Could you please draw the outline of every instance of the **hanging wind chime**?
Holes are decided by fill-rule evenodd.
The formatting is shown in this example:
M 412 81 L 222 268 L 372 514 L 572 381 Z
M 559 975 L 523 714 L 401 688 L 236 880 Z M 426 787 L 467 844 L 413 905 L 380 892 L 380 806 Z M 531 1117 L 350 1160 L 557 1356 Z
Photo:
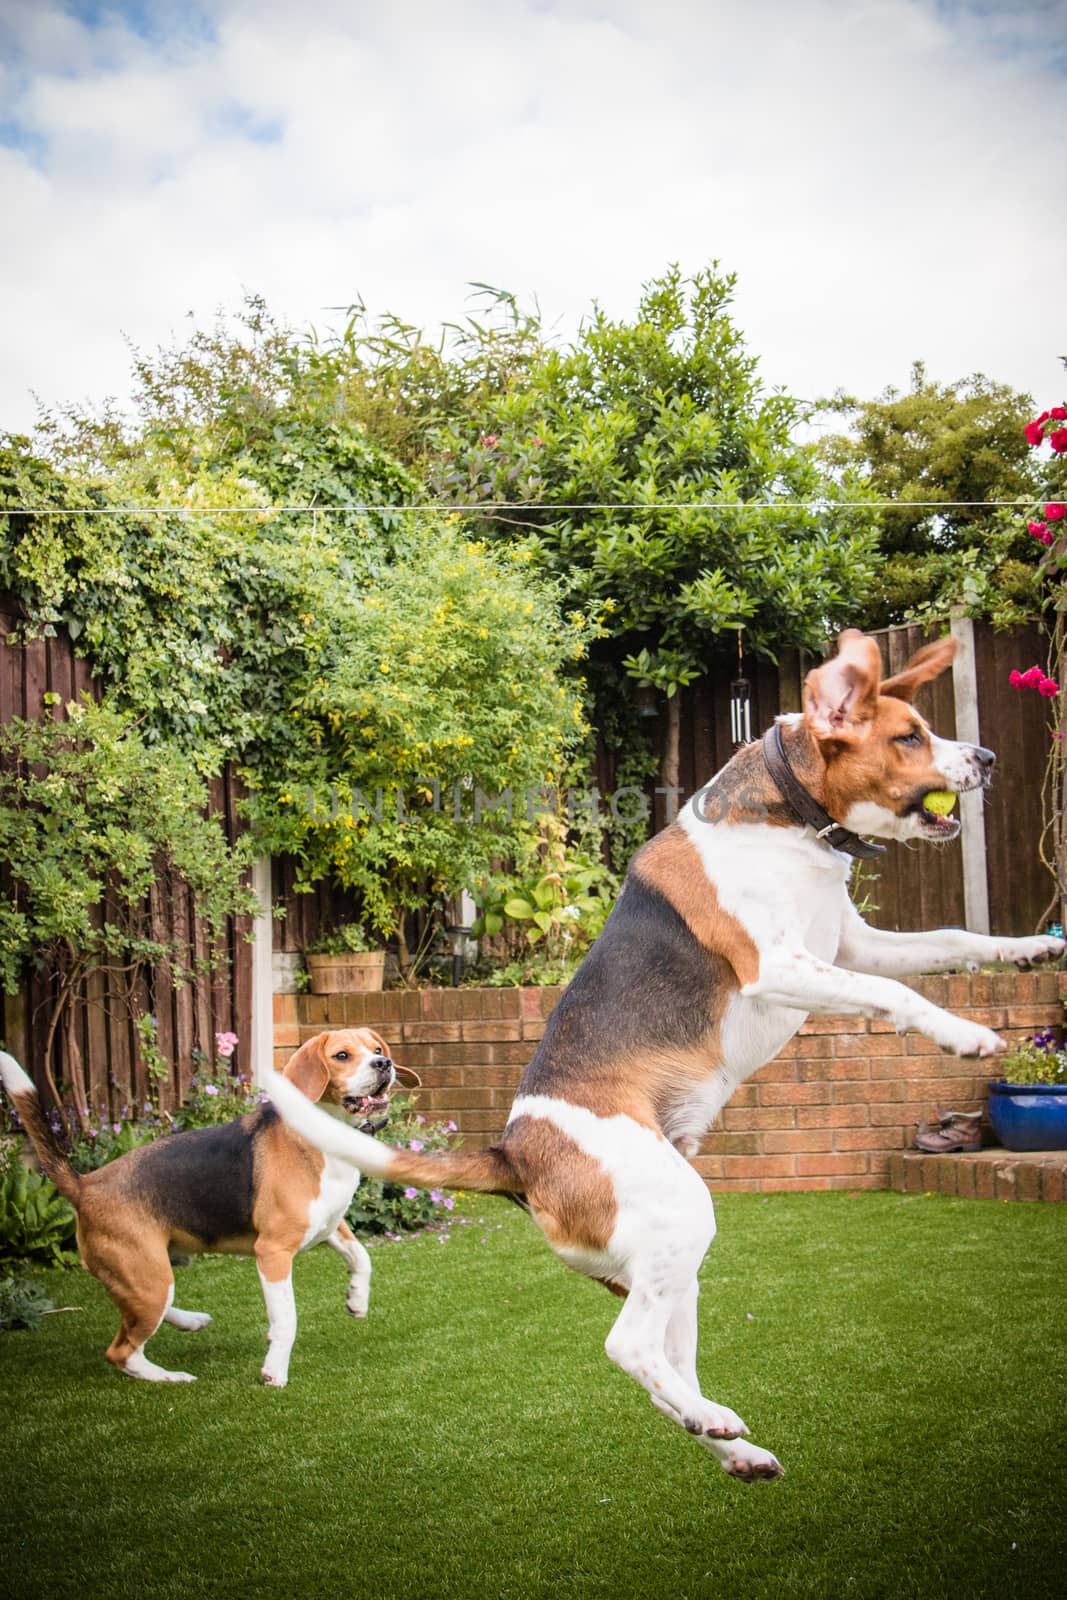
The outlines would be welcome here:
M 731 684 L 730 711 L 732 744 L 736 747 L 751 742 L 751 686 L 743 674 L 742 647 L 742 628 L 737 631 L 738 676 Z

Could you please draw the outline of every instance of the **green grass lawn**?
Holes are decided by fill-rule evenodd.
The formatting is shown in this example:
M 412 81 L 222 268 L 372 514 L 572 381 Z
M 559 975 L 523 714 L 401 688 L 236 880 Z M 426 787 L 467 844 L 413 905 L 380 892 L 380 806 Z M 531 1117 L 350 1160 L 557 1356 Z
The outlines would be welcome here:
M 525 1217 L 502 1201 L 468 1202 L 452 1235 L 375 1247 L 371 1319 L 356 1324 L 343 1313 L 344 1265 L 326 1248 L 298 1260 L 295 1277 L 301 1325 L 287 1391 L 259 1387 L 266 1321 L 252 1263 L 212 1257 L 178 1272 L 178 1304 L 214 1313 L 214 1326 L 195 1336 L 164 1327 L 150 1347 L 156 1361 L 198 1373 L 196 1385 L 152 1385 L 115 1376 L 102 1359 L 116 1316 L 97 1282 L 80 1273 L 42 1273 L 57 1303 L 83 1310 L 47 1318 L 43 1331 L 0 1334 L 3 1434 L 0 1474 L 0 1577 L 12 1596 L 196 1597 L 257 1595 L 482 1600 L 564 1597 L 1043 1596 L 1065 1592 L 1067 1209 L 882 1193 L 724 1197 L 702 1284 L 700 1372 L 705 1393 L 734 1407 L 788 1470 L 779 1483 L 738 1485 L 607 1362 L 601 1347 L 619 1302 L 559 1266 Z

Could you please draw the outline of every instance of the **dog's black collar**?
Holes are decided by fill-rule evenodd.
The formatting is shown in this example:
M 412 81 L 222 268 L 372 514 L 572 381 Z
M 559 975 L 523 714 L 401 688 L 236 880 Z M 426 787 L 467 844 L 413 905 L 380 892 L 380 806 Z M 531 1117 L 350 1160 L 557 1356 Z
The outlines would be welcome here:
M 817 837 L 832 847 L 860 859 L 871 859 L 886 852 L 886 845 L 863 840 L 856 834 L 834 821 L 797 778 L 789 764 L 784 747 L 780 725 L 776 722 L 767 730 L 762 742 L 763 755 L 771 777 L 786 803 L 801 821 L 815 829 Z

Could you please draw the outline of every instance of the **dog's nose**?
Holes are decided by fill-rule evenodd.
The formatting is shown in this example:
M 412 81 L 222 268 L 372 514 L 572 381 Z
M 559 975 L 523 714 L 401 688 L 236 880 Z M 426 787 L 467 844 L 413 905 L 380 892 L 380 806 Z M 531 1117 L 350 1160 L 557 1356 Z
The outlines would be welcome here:
M 381 1069 L 386 1068 L 391 1069 L 393 1064 L 391 1058 L 386 1054 L 382 1052 L 375 1052 L 370 1059 L 370 1063 L 377 1068 Z
M 972 747 L 972 754 L 983 772 L 989 773 L 995 764 L 996 756 L 994 752 L 983 747 Z

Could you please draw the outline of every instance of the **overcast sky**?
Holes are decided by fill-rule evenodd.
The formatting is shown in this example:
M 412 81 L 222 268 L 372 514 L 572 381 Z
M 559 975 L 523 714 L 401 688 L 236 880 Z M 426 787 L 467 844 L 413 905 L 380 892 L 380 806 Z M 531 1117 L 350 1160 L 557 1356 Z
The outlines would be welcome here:
M 431 325 L 464 312 L 471 279 L 538 296 L 548 322 L 570 332 L 595 297 L 612 314 L 632 311 L 642 282 L 675 260 L 691 271 L 715 257 L 738 274 L 737 315 L 767 382 L 808 397 L 842 386 L 866 395 L 906 382 L 914 357 L 946 381 L 979 370 L 1032 392 L 1042 407 L 1064 398 L 1063 272 L 1067 264 L 1063 124 L 1067 70 L 1067 0 L 548 0 L 113 0 L 0 0 L 0 191 L 4 222 L 0 430 L 32 427 L 35 391 L 48 403 L 126 395 L 130 381 L 125 338 L 149 348 L 259 291 L 277 314 L 299 325 L 330 321 L 326 308 L 356 300 Z

